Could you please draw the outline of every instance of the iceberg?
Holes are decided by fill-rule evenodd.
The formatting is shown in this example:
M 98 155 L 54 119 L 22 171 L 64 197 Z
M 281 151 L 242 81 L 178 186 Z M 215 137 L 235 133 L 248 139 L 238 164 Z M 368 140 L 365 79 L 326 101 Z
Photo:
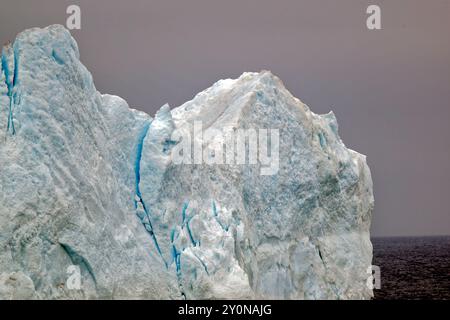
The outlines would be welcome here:
M 239 78 L 221 80 L 174 110 L 165 104 L 154 116 L 132 109 L 120 97 L 98 93 L 91 75 L 80 61 L 77 44 L 64 27 L 53 25 L 48 27 L 29 29 L 19 34 L 13 44 L 5 46 L 2 50 L 0 84 L 0 299 L 340 299 L 371 299 L 373 290 L 366 284 L 373 254 L 369 231 L 374 202 L 371 175 L 364 156 L 347 148 L 339 138 L 337 121 L 333 113 L 318 116 L 288 91 L 280 80 L 269 71 L 243 73 Z M 68 285 L 69 267 L 75 265 L 80 269 L 81 285 L 75 289 Z

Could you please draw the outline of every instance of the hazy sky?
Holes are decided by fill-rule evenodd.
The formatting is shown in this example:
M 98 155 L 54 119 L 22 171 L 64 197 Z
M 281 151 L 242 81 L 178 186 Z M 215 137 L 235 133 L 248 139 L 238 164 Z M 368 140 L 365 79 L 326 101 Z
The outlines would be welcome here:
M 347 146 L 367 155 L 374 182 L 375 208 L 372 229 L 374 235 L 417 235 L 450 234 L 450 124 L 450 0 L 370 0 L 250 0 L 126 0 L 87 0 L 83 1 L 59 0 L 0 0 L 0 42 L 5 43 L 23 29 L 57 23 L 66 24 L 66 6 L 77 3 L 81 8 L 81 30 L 72 32 L 79 44 L 82 61 L 93 74 L 96 86 L 101 92 L 115 94 L 125 98 L 131 106 L 152 113 L 167 101 L 174 108 L 221 78 L 236 77 L 245 71 L 270 70 L 281 78 L 289 90 L 318 113 L 335 112 L 340 126 L 340 134 Z M 369 31 L 366 27 L 366 9 L 369 4 L 379 4 L 382 11 L 382 31 Z

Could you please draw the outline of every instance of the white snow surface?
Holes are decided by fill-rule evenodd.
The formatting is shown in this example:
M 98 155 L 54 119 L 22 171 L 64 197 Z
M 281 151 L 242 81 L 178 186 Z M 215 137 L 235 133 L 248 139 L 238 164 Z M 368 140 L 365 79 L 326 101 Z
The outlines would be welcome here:
M 90 73 L 80 62 L 77 44 L 64 27 L 53 25 L 43 29 L 35 28 L 20 33 L 13 44 L 3 47 L 0 83 L 0 299 L 221 299 L 370 299 L 373 294 L 366 284 L 372 257 L 369 229 L 374 202 L 371 175 L 364 156 L 345 147 L 338 135 L 338 127 L 334 114 L 316 115 L 303 103 L 288 92 L 280 80 L 268 71 L 245 73 L 237 79 L 221 80 L 186 103 L 172 110 L 165 104 L 153 118 L 143 112 L 131 109 L 124 100 L 116 96 L 100 94 L 95 88 Z M 229 126 L 235 129 L 279 129 L 279 169 L 272 175 L 261 175 L 261 164 L 179 164 L 174 162 L 174 152 L 183 141 L 174 137 L 184 136 L 196 121 L 201 121 L 204 129 L 212 129 L 219 133 Z M 78 290 L 68 287 L 68 268 L 72 265 L 80 266 L 81 285 Z M 202 141 L 204 147 L 216 147 L 224 143 L 217 134 L 216 139 Z

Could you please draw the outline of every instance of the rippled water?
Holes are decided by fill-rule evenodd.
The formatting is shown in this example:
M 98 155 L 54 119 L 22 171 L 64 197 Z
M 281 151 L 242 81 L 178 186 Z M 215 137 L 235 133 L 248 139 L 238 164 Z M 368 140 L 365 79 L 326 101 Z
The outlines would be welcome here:
M 408 237 L 386 238 L 373 238 L 374 255 L 373 264 L 379 266 L 381 270 L 381 290 L 374 290 L 375 299 L 443 299 L 450 300 L 450 236 L 447 237 Z

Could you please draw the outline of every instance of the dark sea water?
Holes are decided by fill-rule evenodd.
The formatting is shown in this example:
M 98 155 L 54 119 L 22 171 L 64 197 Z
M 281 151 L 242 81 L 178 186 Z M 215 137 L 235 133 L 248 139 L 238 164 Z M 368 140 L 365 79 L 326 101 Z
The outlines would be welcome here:
M 374 259 L 373 257 L 373 264 L 379 266 L 381 270 L 381 289 L 374 291 L 375 299 L 441 299 L 450 300 L 450 236 L 446 237 L 407 237 L 385 238 L 372 238 Z

